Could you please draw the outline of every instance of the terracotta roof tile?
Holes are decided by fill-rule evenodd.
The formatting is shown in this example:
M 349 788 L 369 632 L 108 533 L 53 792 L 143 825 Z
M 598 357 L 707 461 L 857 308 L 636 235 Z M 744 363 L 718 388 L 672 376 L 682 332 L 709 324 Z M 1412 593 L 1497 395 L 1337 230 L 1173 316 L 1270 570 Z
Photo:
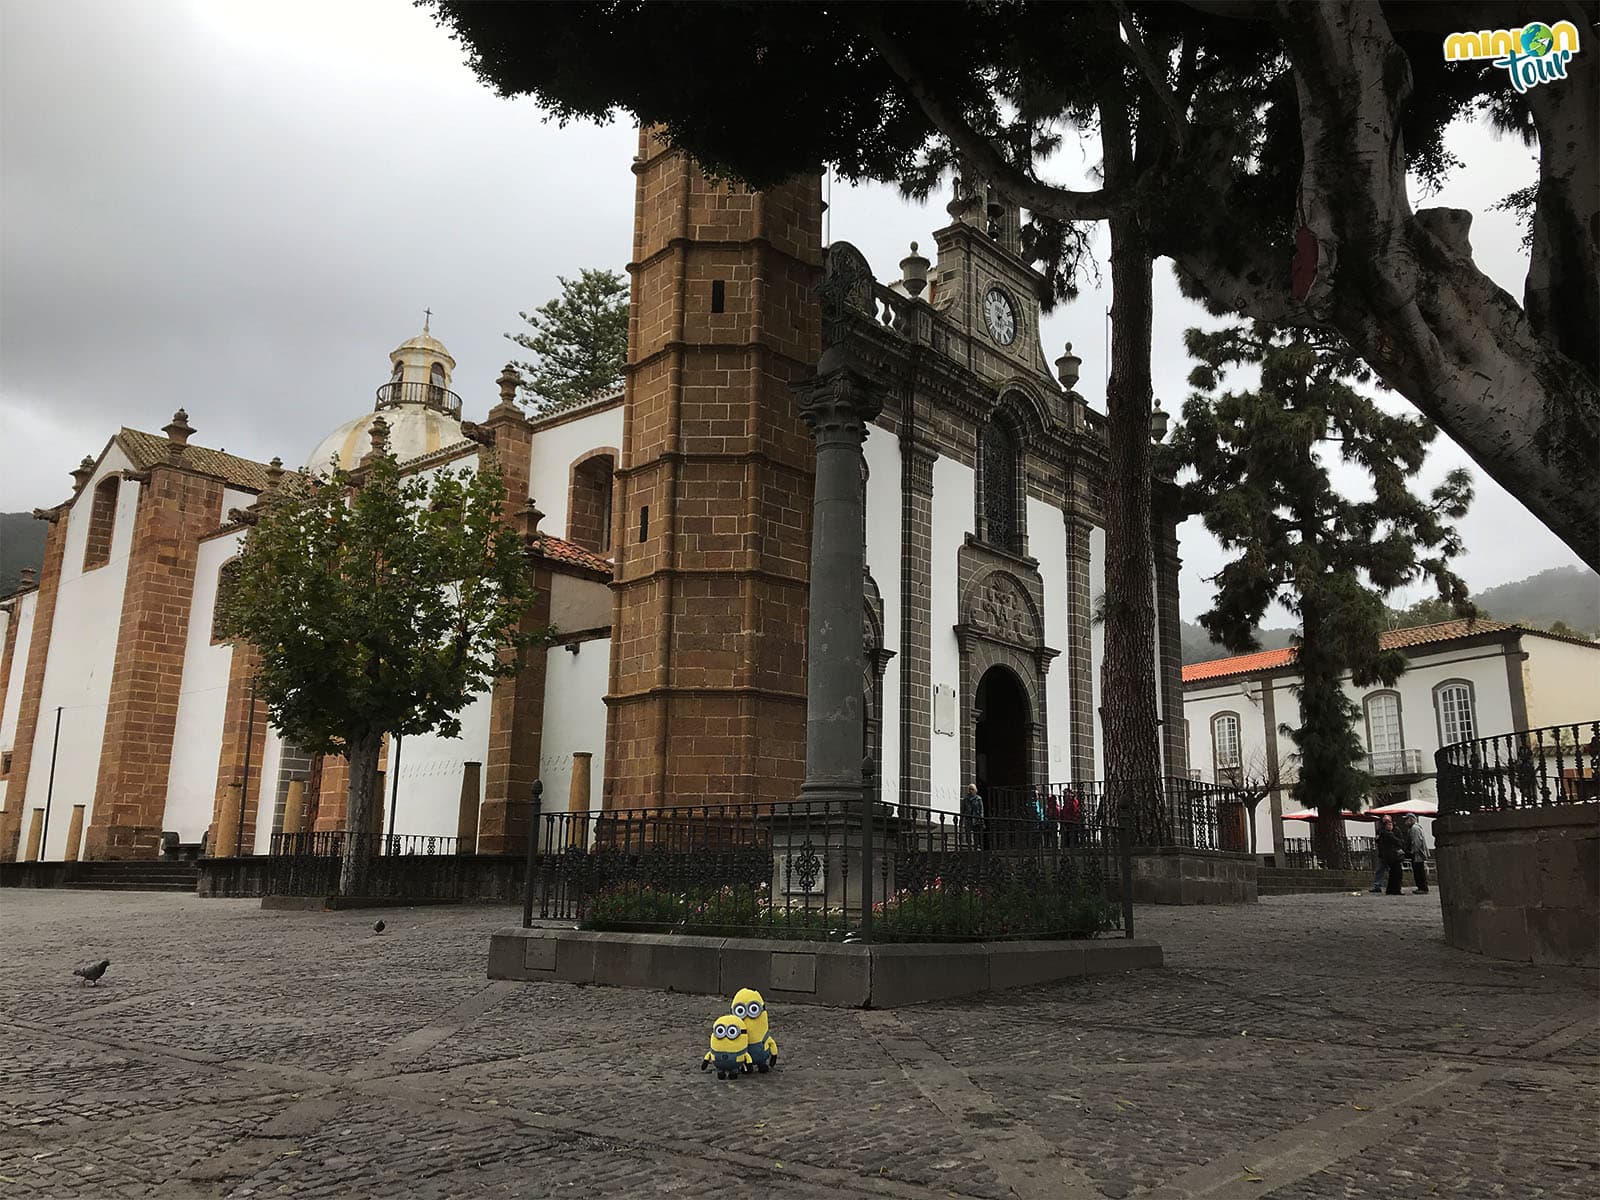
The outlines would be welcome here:
M 1506 631 L 1528 632 L 1515 625 L 1480 618 L 1468 619 L 1464 618 L 1387 631 L 1380 635 L 1379 644 L 1382 649 L 1402 649 Z M 1293 647 L 1225 658 L 1183 666 L 1181 679 L 1186 683 L 1257 673 L 1292 665 L 1295 655 Z
M 235 488 L 260 493 L 268 487 L 268 465 L 191 443 L 183 448 L 181 462 L 188 469 L 218 479 Z M 114 438 L 137 470 L 144 471 L 154 465 L 172 461 L 169 457 L 171 443 L 165 435 L 155 434 L 124 427 Z
M 540 535 L 538 550 L 545 558 L 603 573 L 609 578 L 613 572 L 612 561 L 569 541 L 548 535 Z

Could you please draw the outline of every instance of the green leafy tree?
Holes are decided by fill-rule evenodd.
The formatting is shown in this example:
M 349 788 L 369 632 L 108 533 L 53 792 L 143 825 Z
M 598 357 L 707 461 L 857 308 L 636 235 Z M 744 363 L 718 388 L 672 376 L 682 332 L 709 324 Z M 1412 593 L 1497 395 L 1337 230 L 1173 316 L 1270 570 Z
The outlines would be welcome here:
M 1567 78 L 1518 92 L 1489 63 L 1446 62 L 1439 49 L 1446 34 L 1525 21 L 1503 5 L 1383 3 L 948 3 L 942 5 L 712 2 L 486 4 L 471 0 L 428 0 L 484 80 L 505 95 L 529 94 L 559 119 L 611 120 L 619 111 L 656 126 L 710 169 L 762 187 L 831 163 L 841 178 L 920 183 L 940 160 L 960 159 L 1031 215 L 1026 247 L 1062 296 L 1071 294 L 1078 224 L 1126 218 L 1112 240 L 1130 290 L 1143 252 L 1170 258 L 1187 293 L 1217 311 L 1311 329 L 1333 330 L 1591 565 L 1600 565 L 1600 490 L 1589 485 L 1600 449 L 1600 249 L 1591 227 L 1600 175 L 1600 57 L 1587 48 L 1595 0 L 1565 5 L 1586 46 L 1569 60 Z M 1519 302 L 1474 263 L 1469 211 L 1419 205 L 1414 180 L 1433 188 L 1456 163 L 1445 137 L 1454 122 L 1487 113 L 1498 128 L 1537 146 L 1538 186 L 1507 199 L 1531 211 L 1528 276 Z M 1087 111 L 1113 121 L 1119 109 L 1136 148 L 1086 187 L 1067 177 Z
M 254 644 L 260 655 L 258 689 L 279 732 L 313 752 L 341 754 L 350 764 L 341 892 L 362 895 L 373 848 L 370 832 L 378 761 L 384 734 L 459 733 L 461 710 L 496 677 L 516 671 L 522 651 L 539 638 L 523 620 L 535 596 L 524 539 L 503 520 L 505 488 L 492 468 L 402 477 L 392 456 L 380 452 L 352 474 L 340 472 L 271 494 L 261 503 L 219 607 L 223 632 Z
M 1402 611 L 1395 614 L 1399 625 L 1403 627 L 1419 626 L 1447 621 L 1463 615 L 1458 606 L 1450 601 L 1435 596 L 1425 598 L 1414 603 Z
M 1314 836 L 1327 862 L 1345 849 L 1341 810 L 1360 808 L 1370 782 L 1361 765 L 1365 751 L 1357 731 L 1359 711 L 1343 690 L 1340 678 L 1347 672 L 1357 687 L 1394 683 L 1406 666 L 1402 651 L 1381 649 L 1378 636 L 1389 626 L 1384 596 L 1414 581 L 1432 579 L 1442 601 L 1466 612 L 1466 587 L 1448 566 L 1462 546 L 1450 522 L 1464 515 L 1471 498 L 1470 477 L 1457 469 L 1424 500 L 1411 489 L 1436 430 L 1423 420 L 1387 413 L 1354 385 L 1372 382 L 1371 372 L 1338 340 L 1258 324 L 1212 332 L 1189 329 L 1185 342 L 1198 363 L 1189 378 L 1194 388 L 1168 451 L 1173 469 L 1193 471 L 1183 483 L 1183 502 L 1233 555 L 1217 575 L 1213 607 L 1199 618 L 1204 627 L 1236 653 L 1256 649 L 1253 630 L 1271 603 L 1281 603 L 1300 619 L 1297 656 L 1300 725 L 1290 730 L 1301 764 L 1292 797 L 1319 813 Z M 1358 499 L 1341 494 L 1331 479 L 1328 460 L 1335 457 L 1367 475 L 1372 496 Z M 1238 392 L 1220 390 L 1224 376 L 1240 367 L 1260 372 L 1257 386 Z
M 532 361 L 513 363 L 523 375 L 521 391 L 525 405 L 534 413 L 552 411 L 614 389 L 621 385 L 627 352 L 629 283 L 619 274 L 605 269 L 583 269 L 576 281 L 558 277 L 562 293 L 533 312 L 518 314 L 533 330 L 504 335 L 535 356 Z

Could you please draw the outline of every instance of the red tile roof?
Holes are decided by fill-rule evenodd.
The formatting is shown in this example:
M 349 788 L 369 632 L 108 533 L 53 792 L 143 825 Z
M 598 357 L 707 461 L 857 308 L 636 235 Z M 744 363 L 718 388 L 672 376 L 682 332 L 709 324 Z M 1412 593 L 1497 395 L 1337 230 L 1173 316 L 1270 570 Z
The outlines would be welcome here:
M 538 552 L 548 559 L 602 573 L 609 578 L 613 572 L 613 566 L 611 561 L 572 542 L 548 535 L 539 535 Z
M 1380 635 L 1379 644 L 1382 649 L 1403 649 L 1507 631 L 1528 632 L 1515 625 L 1479 618 L 1453 620 L 1387 631 Z M 1183 666 L 1182 679 L 1185 684 L 1202 681 L 1264 672 L 1292 665 L 1296 652 L 1292 647 L 1219 659 Z

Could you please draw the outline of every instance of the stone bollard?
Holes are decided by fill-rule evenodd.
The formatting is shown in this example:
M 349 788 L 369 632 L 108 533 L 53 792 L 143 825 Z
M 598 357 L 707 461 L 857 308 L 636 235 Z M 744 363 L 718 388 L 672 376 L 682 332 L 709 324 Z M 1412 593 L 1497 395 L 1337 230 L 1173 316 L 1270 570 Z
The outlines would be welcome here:
M 571 847 L 580 847 L 586 844 L 592 773 L 592 752 L 574 752 L 569 793 L 567 843 Z
M 226 784 L 214 822 L 215 835 L 210 846 L 211 857 L 216 858 L 234 857 L 240 836 L 240 818 L 243 787 L 240 782 Z
M 86 805 L 80 804 L 73 806 L 67 836 L 67 841 L 64 851 L 64 861 L 75 862 L 79 859 L 81 841 L 86 809 Z
M 465 761 L 463 765 L 463 774 L 458 807 L 457 854 L 474 854 L 476 850 L 481 792 L 480 782 L 482 763 L 474 761 Z
M 44 809 L 37 807 L 33 810 L 32 819 L 30 823 L 27 841 L 27 848 L 25 861 L 39 861 L 41 856 L 41 843 Z
M 303 821 L 305 782 L 301 780 L 291 780 L 288 784 L 281 833 L 287 837 L 292 837 L 301 833 Z

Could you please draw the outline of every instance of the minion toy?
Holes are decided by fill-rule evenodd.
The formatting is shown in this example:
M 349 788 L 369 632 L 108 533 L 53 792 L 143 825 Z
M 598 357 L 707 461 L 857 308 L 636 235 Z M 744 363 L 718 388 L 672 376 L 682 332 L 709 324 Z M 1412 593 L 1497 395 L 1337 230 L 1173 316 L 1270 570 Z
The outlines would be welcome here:
M 751 1071 L 752 1059 L 748 1049 L 748 1035 L 742 1022 L 731 1014 L 718 1018 L 713 1027 L 710 1039 L 710 1048 L 700 1063 L 702 1072 L 714 1065 L 718 1079 L 737 1079 L 741 1073 Z
M 748 1052 L 757 1071 L 764 1073 L 777 1065 L 778 1055 L 778 1046 L 769 1029 L 769 1017 L 764 1000 L 758 991 L 748 988 L 740 990 L 735 996 L 732 1008 L 734 1017 L 743 1022 L 748 1036 Z

